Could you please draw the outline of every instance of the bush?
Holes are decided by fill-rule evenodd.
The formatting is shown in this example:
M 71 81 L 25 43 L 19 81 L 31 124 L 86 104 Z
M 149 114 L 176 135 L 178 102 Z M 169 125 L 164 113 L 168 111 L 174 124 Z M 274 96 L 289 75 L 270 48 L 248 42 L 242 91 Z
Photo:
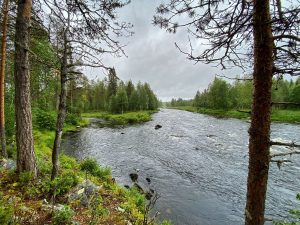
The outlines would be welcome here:
M 96 160 L 92 159 L 87 159 L 83 161 L 82 161 L 80 165 L 80 168 L 81 170 L 86 172 L 103 180 L 106 180 L 110 178 L 111 174 L 111 169 L 108 167 L 103 167 L 103 168 L 99 166 Z
M 54 217 L 53 215 L 52 221 L 53 225 L 59 225 L 66 224 L 70 224 L 74 213 L 70 207 L 68 206 L 64 206 L 64 208 L 62 210 L 55 212 Z
M 77 176 L 73 173 L 75 172 L 67 172 L 57 177 L 53 180 L 51 184 L 52 188 L 54 188 L 55 192 L 54 190 L 56 196 L 62 195 L 70 191 L 71 189 L 77 185 L 79 181 Z
M 34 125 L 41 129 L 52 130 L 54 130 L 56 126 L 56 119 L 54 114 L 44 111 L 40 109 L 34 109 L 33 112 L 33 119 Z
M 5 104 L 5 126 L 6 136 L 9 142 L 14 138 L 12 138 L 15 133 L 15 110 L 14 105 L 9 104 Z
M 13 216 L 14 210 L 13 212 L 13 207 L 5 201 L 1 195 L 0 196 L 0 224 L 11 224 L 13 221 Z
M 75 126 L 79 125 L 80 116 L 76 115 L 78 114 L 67 113 L 66 116 L 65 123 L 70 124 Z
M 19 174 L 19 181 L 22 186 L 23 186 L 27 185 L 30 181 L 32 181 L 34 177 L 32 172 L 23 172 Z

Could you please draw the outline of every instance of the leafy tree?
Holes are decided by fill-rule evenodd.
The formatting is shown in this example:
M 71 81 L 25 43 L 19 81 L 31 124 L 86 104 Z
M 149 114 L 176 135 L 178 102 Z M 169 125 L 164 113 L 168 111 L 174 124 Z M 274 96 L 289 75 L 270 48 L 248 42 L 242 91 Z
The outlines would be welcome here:
M 123 87 L 120 87 L 117 92 L 115 97 L 117 106 L 117 111 L 118 113 L 122 113 L 123 114 L 126 110 L 127 112 L 128 106 L 128 99 L 126 91 Z

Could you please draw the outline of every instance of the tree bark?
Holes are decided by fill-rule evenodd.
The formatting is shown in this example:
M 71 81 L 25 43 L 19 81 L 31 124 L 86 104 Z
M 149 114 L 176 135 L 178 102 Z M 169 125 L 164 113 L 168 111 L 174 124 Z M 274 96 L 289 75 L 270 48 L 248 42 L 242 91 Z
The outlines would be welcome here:
M 59 103 L 57 119 L 56 126 L 56 130 L 54 144 L 52 154 L 52 164 L 53 166 L 52 171 L 51 180 L 54 180 L 58 173 L 59 169 L 59 161 L 58 159 L 60 150 L 62 135 L 64 123 L 66 115 L 66 98 L 67 94 L 66 90 L 67 74 L 67 42 L 66 31 L 64 31 L 64 46 L 62 62 L 61 66 L 60 79 L 61 90 L 60 91 Z
M 29 54 L 28 50 L 29 42 L 29 34 L 31 13 L 32 1 L 30 0 L 18 0 L 18 6 L 16 24 L 15 49 L 15 100 L 16 122 L 16 134 L 17 156 L 17 172 L 30 171 L 35 177 L 37 174 L 36 160 L 35 156 L 32 129 L 32 115 L 31 110 L 30 87 Z
M 1 44 L 2 42 L 1 51 L 1 63 L 0 68 L 1 66 L 0 73 L 0 124 L 0 135 L 2 151 L 2 156 L 6 158 L 7 158 L 6 142 L 5 129 L 5 103 L 4 105 L 5 99 L 5 76 L 6 56 L 7 37 L 8 21 L 8 6 L 9 2 L 8 0 L 4 0 L 2 8 L 3 8 L 2 15 L 3 13 L 2 31 L 2 35 Z
M 249 162 L 247 188 L 247 200 L 245 212 L 245 225 L 264 225 L 264 220 L 265 204 L 270 156 L 269 158 L 270 136 L 270 124 L 271 102 L 272 70 L 273 61 L 272 57 L 273 41 L 271 28 L 269 2 L 265 0 L 254 0 L 253 26 L 254 40 L 254 62 L 253 85 L 254 85 L 252 111 L 251 118 L 251 126 L 249 130 Z

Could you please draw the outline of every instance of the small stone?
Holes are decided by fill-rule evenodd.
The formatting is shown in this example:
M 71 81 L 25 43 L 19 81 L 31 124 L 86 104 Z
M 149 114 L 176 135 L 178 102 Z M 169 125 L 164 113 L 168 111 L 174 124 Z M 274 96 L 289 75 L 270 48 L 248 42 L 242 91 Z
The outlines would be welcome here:
M 120 207 L 117 207 L 117 210 L 120 212 L 124 213 L 125 211 L 126 210 Z
M 83 194 L 85 190 L 83 187 L 82 189 L 81 189 L 76 193 L 79 195 Z

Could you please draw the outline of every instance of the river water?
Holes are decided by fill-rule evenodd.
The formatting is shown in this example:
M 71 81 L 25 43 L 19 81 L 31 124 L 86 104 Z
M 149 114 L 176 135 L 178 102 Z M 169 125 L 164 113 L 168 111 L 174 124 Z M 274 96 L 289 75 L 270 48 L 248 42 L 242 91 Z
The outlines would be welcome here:
M 161 111 L 153 115 L 153 120 L 142 125 L 138 125 L 121 128 L 100 128 L 95 123 L 79 132 L 66 136 L 63 141 L 62 148 L 68 154 L 80 159 L 93 157 L 102 165 L 111 167 L 114 176 L 119 183 L 130 185 L 131 181 L 128 175 L 135 171 L 139 171 L 139 181 L 142 185 L 147 186 L 146 176 L 151 179 L 151 188 L 155 189 L 161 196 L 155 208 L 160 211 L 160 219 L 171 219 L 174 225 L 236 225 L 243 224 L 243 218 L 245 203 L 248 160 L 248 133 L 249 123 L 234 119 L 219 119 L 204 115 L 183 111 L 167 109 L 162 109 Z M 286 157 L 294 162 L 282 166 L 279 171 L 276 164 L 271 165 L 267 199 L 266 217 L 273 218 L 282 218 L 286 216 L 288 209 L 299 206 L 295 196 L 300 190 L 300 161 L 299 156 Z M 271 138 L 275 140 L 300 143 L 300 125 L 273 124 Z M 278 147 L 272 149 L 273 153 L 287 150 Z M 162 125 L 161 129 L 155 130 L 154 126 L 158 124 Z

